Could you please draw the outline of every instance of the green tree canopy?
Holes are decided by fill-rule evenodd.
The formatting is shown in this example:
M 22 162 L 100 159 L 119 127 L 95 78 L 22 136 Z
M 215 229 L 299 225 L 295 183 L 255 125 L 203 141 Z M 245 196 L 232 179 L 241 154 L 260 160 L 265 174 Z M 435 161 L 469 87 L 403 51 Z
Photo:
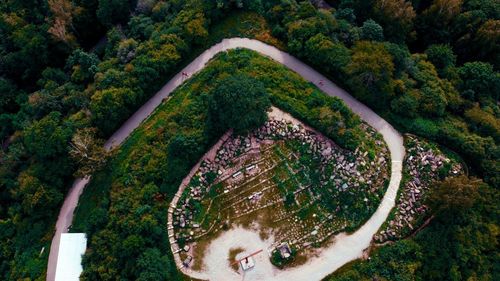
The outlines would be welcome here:
M 429 204 L 432 210 L 438 214 L 445 213 L 449 215 L 455 214 L 463 212 L 472 207 L 475 201 L 479 196 L 478 190 L 483 183 L 482 180 L 474 178 L 469 178 L 466 176 L 461 176 L 459 177 L 450 177 L 439 183 L 432 191 L 428 199 Z
M 459 74 L 462 81 L 461 86 L 462 93 L 468 90 L 473 91 L 476 99 L 492 97 L 494 100 L 498 100 L 500 96 L 500 74 L 494 71 L 492 64 L 481 62 L 471 62 L 469 63 L 465 63 L 459 70 Z
M 413 22 L 416 16 L 416 14 L 413 8 L 411 1 L 399 0 L 376 0 L 373 9 L 375 19 L 384 27 L 384 31 L 388 39 L 398 42 L 403 42 L 413 27 Z
M 190 42 L 193 42 L 197 44 L 203 44 L 208 35 L 207 26 L 207 21 L 204 14 L 200 6 L 200 9 L 194 9 L 192 8 L 188 9 L 184 9 L 178 14 L 173 23 L 173 26 L 178 27 L 182 30 L 182 34 L 185 39 Z
M 174 280 L 177 274 L 177 270 L 172 267 L 172 261 L 171 263 L 166 255 L 162 256 L 160 250 L 156 248 L 149 248 L 142 253 L 139 257 L 137 261 L 137 266 L 139 270 L 139 276 L 137 280 L 142 281 L 169 280 Z
M 269 95 L 261 82 L 249 76 L 238 74 L 225 78 L 220 81 L 210 97 L 209 104 L 209 127 L 219 132 L 225 131 L 229 129 L 233 129 L 235 133 L 243 133 L 258 127 L 262 125 L 267 119 L 267 111 L 271 105 Z
M 16 95 L 20 94 L 15 85 L 9 80 L 0 77 L 0 115 L 7 113 L 15 112 L 17 110 L 18 106 L 16 102 Z
M 435 67 L 439 70 L 443 70 L 451 66 L 454 66 L 456 61 L 456 57 L 453 51 L 449 45 L 441 44 L 436 44 L 430 46 L 425 52 L 429 61 L 433 63 Z
M 325 70 L 329 72 L 333 71 L 337 73 L 341 73 L 344 67 L 349 63 L 350 59 L 350 50 L 340 43 L 335 43 L 330 39 L 326 36 L 322 34 L 318 34 L 306 41 L 305 53 L 308 59 L 314 64 L 319 66 L 323 66 Z
M 364 101 L 369 102 L 378 107 L 385 106 L 388 99 L 392 96 L 393 90 L 392 80 L 394 69 L 394 64 L 391 55 L 382 43 L 370 41 L 358 41 L 352 50 L 351 62 L 346 67 L 346 73 L 350 76 L 349 84 L 360 92 Z
M 34 155 L 40 159 L 44 159 L 52 157 L 59 157 L 57 156 L 67 151 L 68 144 L 72 134 L 72 129 L 63 123 L 60 112 L 53 111 L 41 120 L 34 122 L 24 130 L 24 143 L 29 153 Z
M 92 119 L 94 123 L 99 129 L 106 134 L 110 134 L 120 123 L 120 122 L 126 118 L 131 111 L 127 108 L 134 103 L 136 96 L 135 92 L 128 88 L 110 88 L 101 91 L 97 91 L 92 97 L 90 105 L 90 109 L 92 113 Z
M 63 198 L 63 195 L 56 189 L 43 183 L 35 176 L 30 173 L 30 170 L 20 173 L 18 180 L 19 187 L 15 189 L 13 191 L 14 198 L 19 199 L 24 212 L 32 216 L 43 216 L 48 214 L 40 210 L 51 209 L 58 205 Z
M 92 53 L 88 53 L 80 49 L 76 49 L 68 59 L 67 62 L 66 67 L 72 70 L 72 74 L 71 77 L 74 82 L 88 82 L 92 80 L 94 76 L 97 71 L 97 65 L 99 64 L 99 60 L 97 56 Z
M 391 105 L 391 109 L 395 112 L 402 115 L 403 116 L 405 116 L 413 118 L 417 116 L 417 112 L 419 104 L 418 103 L 418 95 L 417 91 L 415 91 L 408 93 L 404 93 L 404 94 L 392 100 Z
M 98 8 L 96 13 L 99 20 L 106 26 L 110 26 L 114 24 L 126 21 L 128 18 L 131 10 L 135 8 L 137 0 L 99 0 Z
M 375 41 L 383 41 L 384 39 L 383 29 L 378 23 L 371 19 L 365 21 L 362 26 L 361 29 L 361 39 Z

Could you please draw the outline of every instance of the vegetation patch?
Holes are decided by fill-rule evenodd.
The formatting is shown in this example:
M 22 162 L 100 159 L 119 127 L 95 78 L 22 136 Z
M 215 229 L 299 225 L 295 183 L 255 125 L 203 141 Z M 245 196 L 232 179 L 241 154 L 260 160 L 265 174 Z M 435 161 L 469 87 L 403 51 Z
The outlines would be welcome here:
M 242 248 L 232 248 L 231 250 L 230 248 L 228 260 L 232 269 L 236 271 L 238 271 L 239 268 L 239 264 L 237 259 L 236 258 L 237 255 L 244 252 L 244 249 Z
M 273 265 L 281 269 L 282 269 L 294 262 L 297 254 L 297 250 L 294 246 L 290 247 L 287 243 L 284 243 L 280 245 L 273 251 L 272 251 L 270 260 Z
M 281 49 L 285 48 L 282 42 L 273 35 L 269 24 L 263 16 L 254 11 L 239 11 L 232 13 L 220 21 L 214 24 L 210 30 L 209 42 L 205 45 L 209 47 L 218 42 L 226 38 L 238 37 L 249 38 L 253 38 L 263 42 L 265 42 Z

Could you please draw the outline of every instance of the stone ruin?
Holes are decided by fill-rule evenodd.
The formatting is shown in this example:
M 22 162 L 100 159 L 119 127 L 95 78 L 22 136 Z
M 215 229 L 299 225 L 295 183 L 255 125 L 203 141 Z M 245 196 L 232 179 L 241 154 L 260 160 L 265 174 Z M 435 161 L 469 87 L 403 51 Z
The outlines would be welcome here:
M 246 179 L 264 173 L 273 168 L 253 159 L 259 159 L 262 153 L 261 148 L 279 141 L 295 140 L 307 147 L 306 153 L 310 153 L 320 163 L 321 175 L 320 186 L 299 186 L 294 193 L 307 192 L 312 195 L 312 201 L 307 203 L 304 208 L 320 199 L 321 195 L 314 192 L 315 188 L 328 188 L 329 193 L 342 192 L 350 193 L 358 188 L 367 188 L 366 192 L 374 194 L 379 199 L 385 190 L 384 182 L 389 178 L 389 152 L 382 140 L 378 139 L 375 131 L 370 127 L 363 124 L 363 129 L 375 139 L 375 143 L 379 146 L 379 153 L 371 160 L 367 152 L 363 152 L 358 149 L 351 151 L 343 149 L 327 138 L 313 130 L 287 120 L 277 120 L 272 118 L 261 127 L 243 136 L 230 136 L 220 145 L 213 156 L 202 159 L 198 168 L 173 209 L 172 223 L 174 231 L 171 243 L 174 250 L 188 243 L 193 242 L 208 234 L 230 226 L 232 222 L 227 218 L 211 218 L 212 224 L 206 224 L 206 216 L 196 222 L 195 218 L 200 206 L 204 205 L 205 213 L 209 213 L 212 203 L 206 204 L 209 192 L 216 192 L 216 196 L 229 196 Z M 278 224 L 286 222 L 290 227 L 286 232 L 275 236 L 275 243 L 269 247 L 273 249 L 287 241 L 298 250 L 324 241 L 347 226 L 347 222 L 336 220 L 334 214 L 323 215 L 321 220 L 313 225 L 305 225 L 299 221 L 295 214 L 277 207 L 274 211 L 274 221 Z M 260 199 L 267 190 L 261 190 L 238 200 L 232 217 L 236 218 L 282 203 L 286 198 L 278 198 L 264 202 Z M 378 206 L 378 202 L 369 202 L 368 196 L 361 199 L 366 204 L 374 204 Z M 216 186 L 224 181 L 225 185 L 222 190 L 215 190 Z M 286 156 L 296 160 L 299 156 L 293 153 Z M 337 210 L 349 206 L 337 206 Z M 235 206 L 224 206 L 225 210 Z M 333 170 L 327 174 L 328 167 Z M 249 159 L 254 162 L 248 164 Z
M 439 180 L 439 171 L 446 164 L 450 165 L 448 176 L 456 176 L 465 173 L 461 164 L 454 160 L 446 157 L 439 149 L 432 148 L 429 144 L 408 134 L 405 141 L 407 148 L 407 153 L 404 163 L 404 173 L 408 175 L 409 179 L 399 191 L 400 195 L 396 203 L 394 217 L 374 238 L 375 242 L 382 243 L 389 240 L 395 240 L 403 238 L 423 223 L 422 219 L 429 209 L 423 202 L 427 193 L 434 183 Z

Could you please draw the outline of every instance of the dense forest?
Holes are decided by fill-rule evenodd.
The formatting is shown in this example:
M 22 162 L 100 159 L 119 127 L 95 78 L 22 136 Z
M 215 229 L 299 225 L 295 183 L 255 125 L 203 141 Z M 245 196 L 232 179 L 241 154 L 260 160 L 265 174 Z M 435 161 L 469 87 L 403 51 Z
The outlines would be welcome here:
M 375 253 L 371 264 L 355 263 L 333 278 L 340 280 L 365 279 L 375 275 L 388 280 L 499 280 L 498 225 L 499 211 L 497 206 L 500 182 L 500 105 L 500 2 L 492 0 L 355 0 L 329 1 L 331 9 L 319 9 L 308 1 L 284 0 L 127 0 L 4 0 L 0 4 L 0 279 L 5 280 L 44 280 L 48 251 L 58 211 L 75 175 L 89 174 L 105 166 L 100 146 L 107 137 L 178 70 L 198 53 L 224 37 L 239 36 L 253 37 L 275 45 L 300 58 L 322 72 L 387 119 L 402 132 L 410 132 L 435 141 L 460 154 L 468 165 L 469 173 L 484 180 L 471 198 L 470 207 L 458 213 L 455 205 L 438 213 L 429 226 L 416 236 L 380 249 Z M 142 253 L 123 253 L 121 259 L 142 256 L 132 267 L 136 271 L 162 254 L 150 249 Z M 77 149 L 81 139 L 87 142 L 88 154 Z M 156 280 L 154 275 L 146 275 L 143 280 Z M 161 194 L 168 191 L 159 189 L 153 193 Z M 105 279 L 114 280 L 109 274 Z

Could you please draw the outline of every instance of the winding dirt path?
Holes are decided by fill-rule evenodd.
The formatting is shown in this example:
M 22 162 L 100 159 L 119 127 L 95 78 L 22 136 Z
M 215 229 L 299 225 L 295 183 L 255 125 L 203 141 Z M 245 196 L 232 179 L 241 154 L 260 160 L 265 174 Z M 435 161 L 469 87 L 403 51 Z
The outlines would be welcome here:
M 320 257 L 312 259 L 305 265 L 293 269 L 271 273 L 266 280 L 319 280 L 346 263 L 362 256 L 363 250 L 368 247 L 373 236 L 385 220 L 393 206 L 402 175 L 402 161 L 405 153 L 402 136 L 387 122 L 366 106 L 355 99 L 324 76 L 296 58 L 274 47 L 256 40 L 244 38 L 232 38 L 224 40 L 208 49 L 199 56 L 175 76 L 158 92 L 127 120 L 110 138 L 105 145 L 105 149 L 110 149 L 121 144 L 141 123 L 149 117 L 163 100 L 184 81 L 182 73 L 186 72 L 191 75 L 201 70 L 217 53 L 236 48 L 245 48 L 253 50 L 265 55 L 286 66 L 317 86 L 328 95 L 340 97 L 352 110 L 382 135 L 390 150 L 392 163 L 391 168 L 391 177 L 389 186 L 379 207 L 369 220 L 359 229 L 351 235 L 341 233 L 335 237 L 336 241 L 332 246 L 324 250 Z M 79 196 L 88 182 L 88 179 L 77 179 L 65 199 L 56 224 L 56 230 L 50 250 L 47 273 L 47 281 L 53 281 L 54 279 L 58 248 L 61 233 L 66 233 L 72 221 L 74 210 L 78 203 Z M 216 280 L 225 280 L 232 279 L 231 275 L 227 275 L 226 268 L 210 269 L 203 273 L 193 274 L 193 277 Z M 242 277 L 237 275 L 238 280 Z

